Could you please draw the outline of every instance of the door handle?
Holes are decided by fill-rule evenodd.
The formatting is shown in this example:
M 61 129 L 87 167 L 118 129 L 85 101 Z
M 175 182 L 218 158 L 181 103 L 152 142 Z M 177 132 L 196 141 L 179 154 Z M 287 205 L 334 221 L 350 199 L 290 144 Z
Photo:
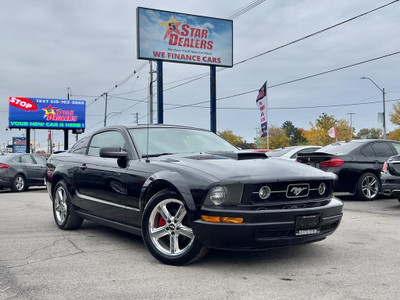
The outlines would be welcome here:
M 83 163 L 80 167 L 83 171 L 87 169 L 87 166 L 85 162 L 84 165 Z

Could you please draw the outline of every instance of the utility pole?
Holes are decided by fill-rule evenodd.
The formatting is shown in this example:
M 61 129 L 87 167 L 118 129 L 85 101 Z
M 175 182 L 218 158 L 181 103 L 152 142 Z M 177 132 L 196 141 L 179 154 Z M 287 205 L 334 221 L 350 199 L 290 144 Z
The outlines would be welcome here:
M 352 119 L 352 115 L 356 114 L 354 113 L 347 113 L 350 117 L 350 139 L 353 139 L 353 134 Z
M 108 98 L 108 94 L 107 92 L 102 95 L 105 95 L 105 104 L 104 119 L 104 127 L 106 127 L 107 111 L 107 104 Z
M 71 89 L 69 86 L 67 89 L 67 98 L 69 101 L 71 94 Z M 75 137 L 77 143 L 78 140 L 78 135 L 76 132 Z

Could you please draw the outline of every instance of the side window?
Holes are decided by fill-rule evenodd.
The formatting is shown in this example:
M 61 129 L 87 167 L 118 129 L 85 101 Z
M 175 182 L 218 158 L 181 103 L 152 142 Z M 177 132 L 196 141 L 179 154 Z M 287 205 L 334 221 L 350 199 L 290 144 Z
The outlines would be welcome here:
M 46 165 L 46 160 L 43 158 L 39 156 L 34 156 L 34 158 L 37 164 L 44 165 Z
M 126 147 L 125 146 L 125 140 L 121 133 L 117 131 L 106 131 L 108 132 L 104 132 L 94 135 L 90 143 L 88 154 L 89 155 L 95 156 L 99 156 L 99 152 L 100 148 L 110 146 L 119 146 L 122 148 Z
M 400 154 L 400 144 L 399 143 L 395 143 L 393 142 L 391 143 L 393 147 L 394 147 L 397 152 L 397 154 Z
M 374 142 L 372 146 L 376 154 L 376 156 L 381 157 L 389 157 L 395 154 L 393 152 L 392 150 L 387 142 Z
M 24 163 L 34 164 L 34 162 L 31 156 L 29 155 L 22 155 L 21 158 L 21 162 Z
M 70 151 L 72 153 L 81 154 L 85 154 L 86 152 L 87 147 L 88 139 L 89 138 L 85 137 L 83 138 L 74 144 Z
M 363 155 L 367 157 L 374 157 L 376 156 L 374 151 L 371 145 L 372 144 L 369 144 L 367 145 L 361 149 L 362 156 Z

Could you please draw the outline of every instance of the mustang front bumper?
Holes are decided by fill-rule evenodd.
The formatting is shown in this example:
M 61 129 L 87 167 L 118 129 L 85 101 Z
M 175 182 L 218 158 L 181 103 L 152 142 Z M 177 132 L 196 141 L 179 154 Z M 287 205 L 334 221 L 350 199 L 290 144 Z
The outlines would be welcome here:
M 202 220 L 197 220 L 192 223 L 193 229 L 195 235 L 203 245 L 212 248 L 237 250 L 242 249 L 264 249 L 318 241 L 333 233 L 339 225 L 342 217 L 342 212 L 343 204 L 339 199 L 332 197 L 330 203 L 322 207 L 295 209 L 254 210 L 233 210 L 202 208 L 201 215 L 232 217 L 233 218 L 243 218 L 243 223 L 238 224 L 228 223 L 218 223 L 206 222 Z

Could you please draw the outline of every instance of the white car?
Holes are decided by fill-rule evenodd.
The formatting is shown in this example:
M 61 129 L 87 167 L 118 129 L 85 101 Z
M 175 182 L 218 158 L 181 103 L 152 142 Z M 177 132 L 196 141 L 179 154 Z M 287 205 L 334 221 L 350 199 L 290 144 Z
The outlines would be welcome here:
M 306 146 L 291 146 L 283 148 L 276 149 L 272 151 L 267 152 L 266 155 L 269 157 L 279 157 L 281 158 L 295 161 L 298 153 L 312 153 L 317 150 L 321 148 L 321 146 L 314 146 L 308 145 Z

